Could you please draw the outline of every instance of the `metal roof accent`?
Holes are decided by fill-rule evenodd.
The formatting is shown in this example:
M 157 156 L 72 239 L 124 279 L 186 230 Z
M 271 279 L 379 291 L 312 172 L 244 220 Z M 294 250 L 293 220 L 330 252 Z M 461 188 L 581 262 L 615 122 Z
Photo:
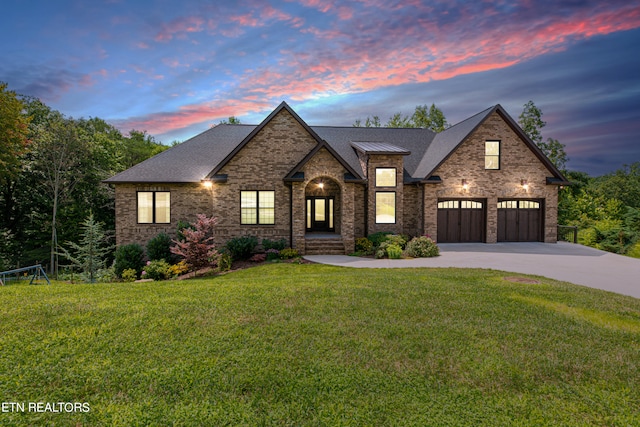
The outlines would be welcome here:
M 382 154 L 403 155 L 407 156 L 411 154 L 411 152 L 405 148 L 399 146 L 384 142 L 369 142 L 353 141 L 350 145 L 357 150 L 366 154 Z

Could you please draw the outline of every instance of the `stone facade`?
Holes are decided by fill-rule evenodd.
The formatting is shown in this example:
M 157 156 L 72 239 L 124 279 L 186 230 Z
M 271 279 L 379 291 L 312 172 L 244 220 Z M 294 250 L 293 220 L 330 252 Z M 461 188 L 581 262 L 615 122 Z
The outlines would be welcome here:
M 470 137 L 466 139 L 434 173 L 442 179 L 443 184 L 426 184 L 424 194 L 424 231 L 433 237 L 437 236 L 437 203 L 439 199 L 454 198 L 486 199 L 486 243 L 497 243 L 497 227 L 498 218 L 497 207 L 499 199 L 533 199 L 542 201 L 544 208 L 544 241 L 550 243 L 557 242 L 557 224 L 558 186 L 546 185 L 546 179 L 549 174 L 548 170 L 501 117 L 494 112 Z M 501 140 L 500 170 L 485 170 L 485 140 Z M 526 191 L 522 185 L 522 180 L 526 180 L 529 187 Z M 463 189 L 462 183 L 463 178 L 468 184 L 468 189 Z
M 345 180 L 345 175 L 351 175 L 347 165 L 320 141 L 287 109 L 282 109 L 260 128 L 216 173 L 226 176 L 226 182 L 218 182 L 208 189 L 199 183 L 183 184 L 140 184 L 116 183 L 116 244 L 139 243 L 143 245 L 160 232 L 174 236 L 179 221 L 192 222 L 199 213 L 217 217 L 216 243 L 222 244 L 232 237 L 248 235 L 272 239 L 285 239 L 303 255 L 307 239 L 306 198 L 324 196 L 334 198 L 334 231 L 337 239 L 342 239 L 346 253 L 353 253 L 356 238 L 380 231 L 386 231 L 414 236 L 425 234 L 435 238 L 438 233 L 438 201 L 444 199 L 481 199 L 486 205 L 485 242 L 497 242 L 498 203 L 499 199 L 520 199 L 541 201 L 544 213 L 544 242 L 556 242 L 558 187 L 545 183 L 550 171 L 497 111 L 488 116 L 432 174 L 441 178 L 442 182 L 437 184 L 428 183 L 404 182 L 404 156 L 400 154 L 357 154 L 366 181 Z M 273 191 L 275 196 L 275 225 L 241 225 L 240 191 Z M 171 195 L 171 222 L 167 224 L 137 224 L 137 195 L 138 191 L 169 191 Z M 377 192 L 393 192 L 395 196 L 395 223 L 376 224 L 376 196 Z M 486 140 L 501 140 L 500 170 L 485 170 L 485 144 Z M 396 185 L 381 187 L 376 185 L 376 168 L 396 168 Z M 303 178 L 284 180 L 296 168 Z M 468 189 L 462 189 L 462 179 L 468 183 Z M 528 189 L 523 189 L 522 180 L 527 180 Z

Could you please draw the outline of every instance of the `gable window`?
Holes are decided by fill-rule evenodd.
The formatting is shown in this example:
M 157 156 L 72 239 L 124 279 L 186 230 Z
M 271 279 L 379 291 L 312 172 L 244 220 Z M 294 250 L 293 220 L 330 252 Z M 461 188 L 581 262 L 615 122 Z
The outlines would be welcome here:
M 396 187 L 396 168 L 376 168 L 376 178 L 375 187 Z
M 241 191 L 241 224 L 246 225 L 271 225 L 275 224 L 275 191 Z
M 378 224 L 395 224 L 396 220 L 396 196 L 395 192 L 376 192 L 376 203 L 375 222 Z
M 500 141 L 497 141 L 485 141 L 485 169 L 492 170 L 496 170 L 500 169 Z
M 161 223 L 162 224 L 170 223 L 170 192 L 148 191 L 142 191 L 137 193 L 137 211 L 138 223 L 145 224 Z

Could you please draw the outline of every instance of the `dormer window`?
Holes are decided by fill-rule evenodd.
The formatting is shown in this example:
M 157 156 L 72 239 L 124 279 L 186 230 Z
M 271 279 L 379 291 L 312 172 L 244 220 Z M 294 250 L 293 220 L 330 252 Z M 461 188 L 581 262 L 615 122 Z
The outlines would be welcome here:
M 491 141 L 485 141 L 485 169 L 490 170 L 500 170 L 500 141 L 493 140 Z

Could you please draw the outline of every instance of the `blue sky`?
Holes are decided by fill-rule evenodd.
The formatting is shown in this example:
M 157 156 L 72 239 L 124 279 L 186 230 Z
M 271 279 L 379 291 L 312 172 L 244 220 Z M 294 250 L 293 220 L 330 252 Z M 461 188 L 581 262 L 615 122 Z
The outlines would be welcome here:
M 436 103 L 452 124 L 500 102 L 516 120 L 526 102 L 532 99 L 542 110 L 547 123 L 542 136 L 556 138 L 565 145 L 570 159 L 567 167 L 599 176 L 640 159 L 640 2 L 624 0 L 603 2 L 570 0 L 462 1 L 371 0 L 344 2 L 336 0 L 258 1 L 219 2 L 183 0 L 101 1 L 34 0 L 5 3 L 0 20 L 0 78 L 16 93 L 38 97 L 50 106 L 71 117 L 101 117 L 126 132 L 132 129 L 145 130 L 163 143 L 188 139 L 233 114 L 244 123 L 259 123 L 284 99 L 311 125 L 348 125 L 369 115 L 379 115 L 383 122 L 395 112 L 410 114 L 417 105 Z

